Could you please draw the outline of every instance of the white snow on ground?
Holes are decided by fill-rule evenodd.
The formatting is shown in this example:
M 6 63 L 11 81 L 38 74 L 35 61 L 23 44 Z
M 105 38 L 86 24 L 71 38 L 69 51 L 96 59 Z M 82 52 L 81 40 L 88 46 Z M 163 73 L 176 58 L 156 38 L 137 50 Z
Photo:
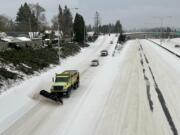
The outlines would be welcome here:
M 174 52 L 179 55 L 180 55 L 180 48 L 176 48 L 175 45 L 180 45 L 180 39 L 176 38 L 178 39 L 164 39 L 163 42 L 159 42 L 161 41 L 158 39 L 153 39 L 151 40 L 157 43 L 160 44 L 166 48 Z
M 180 38 L 175 38 L 168 40 L 171 41 L 177 44 L 180 44 Z
M 159 48 L 161 47 L 157 47 L 157 46 L 156 44 L 147 42 L 147 41 L 145 42 L 149 44 L 147 45 L 152 45 L 156 46 L 156 47 L 154 48 L 158 49 L 157 48 L 160 50 L 161 50 L 159 54 L 160 56 L 161 54 L 161 58 L 164 60 L 168 61 L 172 67 L 172 70 L 175 70 L 176 73 L 177 71 L 180 72 L 180 68 L 178 67 L 180 67 L 179 58 L 176 57 L 171 54 L 168 54 L 170 53 L 164 50 L 160 49 Z M 180 51 L 177 51 L 177 49 L 173 49 L 172 47 L 168 47 L 173 45 L 170 44 L 168 42 L 165 46 L 165 44 L 161 44 L 168 49 L 169 49 L 174 52 L 178 54 L 180 54 Z M 156 42 L 156 43 L 160 43 L 161 42 L 157 42 L 160 40 L 152 40 Z
M 180 59 L 176 57 L 170 53 L 165 50 L 161 48 L 155 44 L 146 40 L 142 40 L 141 42 L 144 48 L 144 50 L 149 60 L 150 65 L 153 71 L 157 82 L 161 90 L 166 102 L 166 104 L 169 110 L 173 120 L 175 124 L 178 131 L 180 131 L 180 105 L 179 101 L 180 93 L 179 89 L 180 87 L 180 82 L 179 78 L 180 74 L 180 63 L 179 61 Z M 158 107 L 159 109 L 162 107 Z
M 158 99 L 157 93 L 155 91 L 151 76 L 147 69 L 147 65 L 143 65 L 146 70 L 146 74 L 150 82 L 150 94 L 155 108 L 151 112 L 147 96 L 146 85 L 140 60 L 139 42 L 135 40 L 129 41 L 112 57 L 117 39 L 114 34 L 110 36 L 106 35 L 101 37 L 87 49 L 83 50 L 81 54 L 63 61 L 62 65 L 52 69 L 41 75 L 25 81 L 20 85 L 10 90 L 6 93 L 0 96 L 0 106 L 2 110 L 0 114 L 0 133 L 4 135 L 77 135 L 173 135 L 172 131 L 168 123 Z M 177 58 L 163 49 L 148 41 L 143 40 L 139 41 L 142 45 L 150 63 L 150 65 L 155 75 L 156 80 L 162 92 L 171 115 L 179 133 L 180 131 L 180 105 L 178 102 L 178 97 L 180 96 L 180 92 L 178 91 L 179 85 L 178 77 L 180 72 L 175 66 L 180 66 Z M 51 79 L 55 72 L 60 72 L 67 69 L 76 69 L 80 71 L 81 80 L 79 88 L 75 91 L 73 91 L 71 97 L 67 99 L 64 99 L 64 105 L 58 105 L 37 95 L 41 89 L 49 90 L 51 83 Z M 100 65 L 97 67 L 90 67 L 90 61 L 95 58 L 100 61 Z M 100 57 L 99 54 L 102 49 L 107 49 L 110 55 L 106 57 Z M 113 45 L 109 44 L 111 40 L 115 41 Z

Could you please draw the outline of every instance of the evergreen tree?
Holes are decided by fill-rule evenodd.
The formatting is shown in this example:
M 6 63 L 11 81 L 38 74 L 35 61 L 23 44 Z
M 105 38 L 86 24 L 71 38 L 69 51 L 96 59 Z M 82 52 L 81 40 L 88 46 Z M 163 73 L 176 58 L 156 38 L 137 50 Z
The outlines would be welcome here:
M 65 36 L 71 36 L 73 32 L 73 18 L 71 13 L 68 7 L 66 5 L 63 13 L 62 23 L 62 27 L 61 27 L 63 32 Z
M 74 41 L 81 43 L 85 42 L 84 41 L 86 32 L 85 27 L 85 23 L 83 18 L 80 14 L 76 14 L 74 24 L 74 32 L 75 36 L 74 37 Z
M 17 28 L 19 31 L 23 31 L 27 32 L 30 31 L 37 31 L 37 27 L 38 23 L 36 22 L 38 22 L 34 14 L 34 13 L 31 12 L 30 8 L 26 2 L 23 6 L 22 4 L 21 7 L 20 7 L 16 17 L 17 27 Z
M 58 30 L 58 24 L 59 26 L 60 31 L 62 31 L 64 26 L 63 21 L 63 9 L 62 9 L 60 4 L 59 3 L 58 11 L 58 15 L 54 16 L 51 21 L 53 25 L 52 26 L 54 30 Z
M 52 23 L 52 29 L 54 30 L 58 30 L 58 16 L 54 16 L 51 21 Z
M 45 10 L 46 12 L 45 8 L 44 8 L 40 5 L 38 4 L 40 3 L 32 4 L 33 3 L 29 4 L 30 10 L 31 8 L 31 13 L 35 13 L 34 14 L 37 20 L 38 26 L 38 30 L 43 30 L 45 26 L 46 27 L 47 26 L 47 22 L 45 14 Z
M 59 4 L 59 8 L 58 19 L 59 29 L 62 30 L 63 26 L 63 11 L 60 5 Z
M 60 5 L 59 6 L 58 11 L 59 9 L 58 15 L 54 16 L 52 20 L 53 25 L 53 29 L 57 29 L 56 30 L 58 29 L 58 25 L 59 25 L 59 29 L 62 31 L 64 36 L 67 37 L 65 36 L 69 37 L 72 36 L 73 32 L 73 18 L 69 8 L 66 6 L 65 7 L 63 10 Z
M 120 33 L 118 41 L 120 43 L 124 43 L 126 40 L 126 35 L 125 35 L 122 33 Z
M 122 33 L 122 26 L 120 22 L 120 20 L 118 20 L 115 25 L 115 33 Z

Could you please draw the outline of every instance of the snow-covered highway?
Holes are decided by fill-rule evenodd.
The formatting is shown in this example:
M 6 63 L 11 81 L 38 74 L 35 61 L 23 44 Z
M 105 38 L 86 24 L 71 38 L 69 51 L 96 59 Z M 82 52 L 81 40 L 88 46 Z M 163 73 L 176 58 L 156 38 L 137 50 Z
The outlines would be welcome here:
M 88 48 L 83 50 L 80 54 L 76 56 L 63 61 L 62 65 L 52 69 L 51 70 L 24 82 L 16 87 L 12 88 L 6 93 L 0 96 L 0 105 L 1 109 L 0 118 L 0 134 L 5 135 L 178 135 L 180 132 L 180 105 L 179 101 L 180 93 L 180 82 L 179 78 L 180 74 L 180 63 L 179 59 L 148 40 L 132 40 L 127 42 L 122 49 L 116 51 L 115 56 L 112 56 L 118 38 L 114 35 L 106 35 L 98 38 L 99 39 Z M 60 72 L 68 69 L 76 69 L 80 71 L 81 80 L 79 90 L 73 91 L 70 98 L 64 100 L 64 105 L 58 105 L 48 101 L 38 95 L 38 94 L 41 89 L 50 89 L 52 77 L 55 72 Z M 100 63 L 99 67 L 89 67 L 91 59 L 98 59 Z M 109 53 L 108 57 L 100 57 L 100 50 L 107 49 Z M 112 39 L 114 44 L 109 44 Z

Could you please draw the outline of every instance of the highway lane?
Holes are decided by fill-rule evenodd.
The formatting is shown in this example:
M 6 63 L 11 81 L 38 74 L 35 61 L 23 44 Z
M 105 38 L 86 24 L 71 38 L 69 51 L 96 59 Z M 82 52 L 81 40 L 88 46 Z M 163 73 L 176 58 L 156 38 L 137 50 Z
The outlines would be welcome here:
M 86 55 L 85 53 L 83 60 L 74 65 L 74 69 L 75 68 L 79 70 L 82 76 L 81 77 L 81 86 L 78 90 L 73 93 L 70 99 L 65 99 L 64 103 L 65 105 L 61 108 L 55 105 L 54 104 L 53 106 L 51 101 L 50 103 L 42 98 L 39 98 L 39 96 L 35 96 L 36 98 L 38 97 L 38 101 L 40 100 L 39 104 L 37 105 L 32 109 L 25 115 L 11 126 L 10 128 L 6 130 L 3 134 L 30 134 L 35 133 L 39 130 L 38 127 L 40 127 L 44 125 L 48 126 L 48 130 L 50 133 L 51 129 L 51 125 L 42 122 L 46 121 L 50 121 L 52 120 L 48 118 L 51 116 L 55 116 L 54 115 L 58 118 L 59 115 L 63 116 L 64 114 L 59 113 L 62 111 L 67 111 L 66 113 L 70 115 L 72 110 L 76 111 L 76 106 L 78 106 L 81 102 L 81 97 L 82 99 L 84 94 L 85 96 L 90 86 L 89 85 L 92 79 L 96 73 L 103 65 L 103 59 L 100 59 L 100 67 L 96 68 L 91 68 L 90 65 L 90 61 L 94 58 L 98 58 L 102 49 L 106 49 L 110 48 L 112 52 L 117 41 L 117 37 L 114 35 L 111 36 L 106 36 L 101 39 L 98 46 L 94 46 L 94 49 L 90 54 Z M 55 121 L 54 123 L 56 124 L 52 124 L 52 131 L 57 124 Z M 58 107 L 60 109 L 58 113 L 54 114 L 55 110 L 57 110 Z M 114 45 L 109 44 L 111 40 L 114 40 Z M 72 102 L 72 103 L 69 108 L 68 104 Z M 39 92 L 34 92 L 33 95 L 38 93 Z M 72 68 L 73 66 L 69 66 L 69 68 Z M 67 118 L 66 121 L 67 122 L 69 118 Z M 53 121 L 56 119 L 54 117 Z M 36 129 L 38 130 L 36 132 L 35 128 Z M 49 132 L 44 132 L 47 133 Z
M 62 107 L 43 100 L 34 108 L 25 115 L 4 132 L 3 135 L 50 135 L 97 135 L 171 135 L 175 134 L 171 128 L 158 97 L 152 75 L 149 69 L 150 66 L 157 83 L 161 91 L 174 124 L 178 133 L 180 126 L 180 105 L 178 102 L 178 97 L 180 96 L 180 92 L 178 91 L 179 85 L 178 77 L 180 72 L 176 66 L 178 66 L 178 62 L 172 55 L 150 42 L 145 40 L 138 41 L 134 40 L 129 41 L 124 45 L 123 49 L 116 53 L 114 57 L 110 56 L 102 58 L 98 55 L 99 50 L 105 48 L 109 50 L 110 54 L 113 53 L 115 45 L 109 47 L 109 41 L 118 39 L 113 37 L 107 38 L 107 40 L 103 42 L 102 46 L 94 50 L 93 56 L 99 57 L 100 62 L 100 66 L 95 68 L 93 67 L 89 67 L 89 62 L 92 57 L 88 56 L 82 61 L 77 66 L 82 74 L 81 81 L 81 87 L 76 91 L 74 91 L 69 99 L 65 99 Z M 153 110 L 150 106 L 150 99 L 153 104 Z M 171 62 L 175 62 L 177 65 L 173 67 Z
M 150 42 L 146 40 L 142 40 L 141 42 L 143 49 L 144 47 L 144 52 L 149 62 L 149 66 L 150 66 L 155 79 L 160 91 L 161 91 L 162 96 L 163 96 L 166 108 L 162 106 L 161 105 L 163 112 L 162 112 L 166 118 L 165 120 L 166 120 L 169 126 L 168 128 L 172 130 L 173 134 L 178 134 L 178 132 L 180 129 L 180 114 L 179 116 L 180 110 L 180 105 L 178 102 L 178 101 L 180 94 L 179 90 L 180 84 L 179 78 L 180 72 L 179 68 L 178 68 L 180 65 L 179 58 L 176 57 L 167 51 L 166 51 L 160 47 L 155 44 Z M 154 108 L 157 110 L 157 107 Z

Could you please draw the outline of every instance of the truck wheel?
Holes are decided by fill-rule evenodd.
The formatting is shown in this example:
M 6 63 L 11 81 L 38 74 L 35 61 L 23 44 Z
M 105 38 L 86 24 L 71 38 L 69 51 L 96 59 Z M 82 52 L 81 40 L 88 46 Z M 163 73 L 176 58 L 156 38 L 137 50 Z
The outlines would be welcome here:
M 70 93 L 68 92 L 66 92 L 66 97 L 69 98 L 70 97 Z
M 69 89 L 66 93 L 66 97 L 69 98 L 71 93 L 71 89 L 69 87 Z
M 74 85 L 74 89 L 76 90 L 78 86 L 77 85 L 77 81 Z
M 79 87 L 80 83 L 78 81 L 77 84 L 77 89 Z
M 74 91 L 76 88 L 76 82 L 73 86 Z

